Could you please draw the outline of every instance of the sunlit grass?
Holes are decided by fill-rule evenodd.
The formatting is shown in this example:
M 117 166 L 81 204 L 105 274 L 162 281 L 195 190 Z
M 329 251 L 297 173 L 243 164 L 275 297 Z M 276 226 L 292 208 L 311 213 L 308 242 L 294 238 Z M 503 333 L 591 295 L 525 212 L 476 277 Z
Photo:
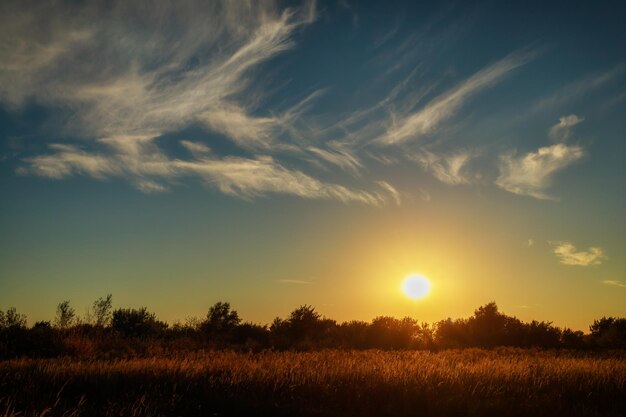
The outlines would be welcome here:
M 469 350 L 436 353 L 407 351 L 401 352 L 366 351 L 270 352 L 252 354 L 221 351 L 191 354 L 178 357 L 160 357 L 117 360 L 35 359 L 19 359 L 0 363 L 1 415 L 38 415 L 45 409 L 51 415 L 186 415 L 204 415 L 210 411 L 221 415 L 279 414 L 312 415 L 423 415 L 427 416 L 474 415 L 610 415 L 626 405 L 626 361 L 623 354 L 599 357 L 510 349 L 497 351 Z

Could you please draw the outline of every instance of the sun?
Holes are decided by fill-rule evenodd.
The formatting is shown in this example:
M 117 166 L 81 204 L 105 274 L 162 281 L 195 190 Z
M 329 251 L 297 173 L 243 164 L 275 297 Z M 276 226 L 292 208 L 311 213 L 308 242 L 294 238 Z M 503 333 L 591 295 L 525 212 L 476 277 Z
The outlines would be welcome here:
M 403 282 L 402 287 L 404 294 L 408 297 L 412 299 L 417 300 L 421 299 L 427 296 L 430 292 L 431 288 L 431 284 L 429 280 L 425 277 L 421 275 L 413 274 L 406 277 Z

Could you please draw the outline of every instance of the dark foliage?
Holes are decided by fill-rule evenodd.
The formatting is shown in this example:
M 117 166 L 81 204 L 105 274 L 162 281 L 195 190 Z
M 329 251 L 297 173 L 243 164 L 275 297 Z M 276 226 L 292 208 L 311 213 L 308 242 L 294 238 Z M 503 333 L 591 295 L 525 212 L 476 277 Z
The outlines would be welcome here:
M 112 313 L 111 328 L 115 331 L 126 337 L 139 337 L 137 338 L 160 335 L 167 327 L 166 323 L 157 320 L 154 313 L 148 313 L 146 306 L 138 309 L 117 309 Z
M 29 329 L 26 325 L 26 317 L 12 308 L 4 312 L 0 310 L 0 358 L 27 356 L 33 357 L 76 356 L 94 357 L 143 356 L 154 354 L 228 348 L 249 351 L 259 351 L 265 349 L 290 350 L 315 350 L 329 348 L 398 350 L 419 349 L 434 350 L 477 347 L 491 349 L 500 346 L 549 349 L 557 348 L 576 349 L 626 349 L 626 319 L 607 317 L 595 321 L 590 327 L 590 334 L 557 327 L 550 322 L 533 321 L 526 323 L 500 312 L 496 304 L 492 302 L 478 308 L 471 317 L 463 319 L 445 319 L 432 326 L 409 317 L 400 319 L 384 316 L 375 317 L 372 322 L 356 321 L 340 323 L 322 316 L 311 306 L 303 305 L 292 311 L 286 319 L 276 318 L 269 327 L 252 323 L 242 323 L 238 313 L 226 302 L 219 302 L 210 307 L 204 321 L 193 320 L 169 327 L 145 308 L 111 310 L 111 295 L 96 300 L 92 309 L 90 323 L 81 323 L 75 319 L 69 303 L 60 303 L 55 327 L 48 322 L 38 322 Z
M 551 348 L 584 346 L 582 332 L 575 332 L 569 329 L 563 330 L 557 327 L 553 326 L 551 322 L 543 322 L 533 321 L 525 324 L 515 317 L 508 316 L 500 312 L 496 304 L 492 302 L 478 308 L 472 317 L 465 319 L 454 320 L 449 319 L 441 321 L 436 324 L 435 343 L 438 347 L 447 348 L 475 347 L 490 348 L 498 346 L 528 347 Z M 565 332 L 565 339 L 562 337 Z
M 110 322 L 112 318 L 112 295 L 108 294 L 106 297 L 102 297 L 96 300 L 93 304 L 90 312 L 91 318 L 95 326 L 102 327 L 107 326 Z
M 199 326 L 201 333 L 208 337 L 214 346 L 222 346 L 233 342 L 235 329 L 240 325 L 241 320 L 237 312 L 232 310 L 228 302 L 218 302 L 209 309 L 205 320 Z
M 285 320 L 278 318 L 274 320 L 270 328 L 273 345 L 279 349 L 292 348 L 303 350 L 318 348 L 330 347 L 337 343 L 334 337 L 334 331 L 337 326 L 335 321 L 321 317 L 312 306 L 304 305 L 291 312 L 289 318 Z
M 69 299 L 58 304 L 57 309 L 55 320 L 55 325 L 62 329 L 66 329 L 73 325 L 76 318 L 76 314 L 74 308 L 70 307 Z
M 626 348 L 626 318 L 603 317 L 599 320 L 595 320 L 593 324 L 590 327 L 591 335 L 594 342 L 598 347 L 622 348 L 622 349 Z

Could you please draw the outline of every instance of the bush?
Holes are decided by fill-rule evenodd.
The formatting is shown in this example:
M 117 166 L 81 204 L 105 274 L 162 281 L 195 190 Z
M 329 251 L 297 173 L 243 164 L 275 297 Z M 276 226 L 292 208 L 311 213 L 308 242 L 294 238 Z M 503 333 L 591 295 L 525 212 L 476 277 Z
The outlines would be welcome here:
M 157 320 L 154 313 L 148 313 L 146 306 L 138 309 L 117 309 L 112 313 L 111 328 L 122 335 L 128 337 L 138 337 L 138 338 L 157 335 L 161 333 L 167 328 L 167 324 Z

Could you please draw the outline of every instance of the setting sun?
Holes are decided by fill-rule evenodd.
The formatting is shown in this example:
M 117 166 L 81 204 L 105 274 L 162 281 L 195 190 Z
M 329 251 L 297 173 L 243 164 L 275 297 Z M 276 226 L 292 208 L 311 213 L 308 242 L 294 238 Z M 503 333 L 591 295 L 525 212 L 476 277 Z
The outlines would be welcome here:
M 402 285 L 402 289 L 405 295 L 410 298 L 416 300 L 421 299 L 427 296 L 430 292 L 431 288 L 431 284 L 429 280 L 425 277 L 421 275 L 413 274 L 405 278 Z

